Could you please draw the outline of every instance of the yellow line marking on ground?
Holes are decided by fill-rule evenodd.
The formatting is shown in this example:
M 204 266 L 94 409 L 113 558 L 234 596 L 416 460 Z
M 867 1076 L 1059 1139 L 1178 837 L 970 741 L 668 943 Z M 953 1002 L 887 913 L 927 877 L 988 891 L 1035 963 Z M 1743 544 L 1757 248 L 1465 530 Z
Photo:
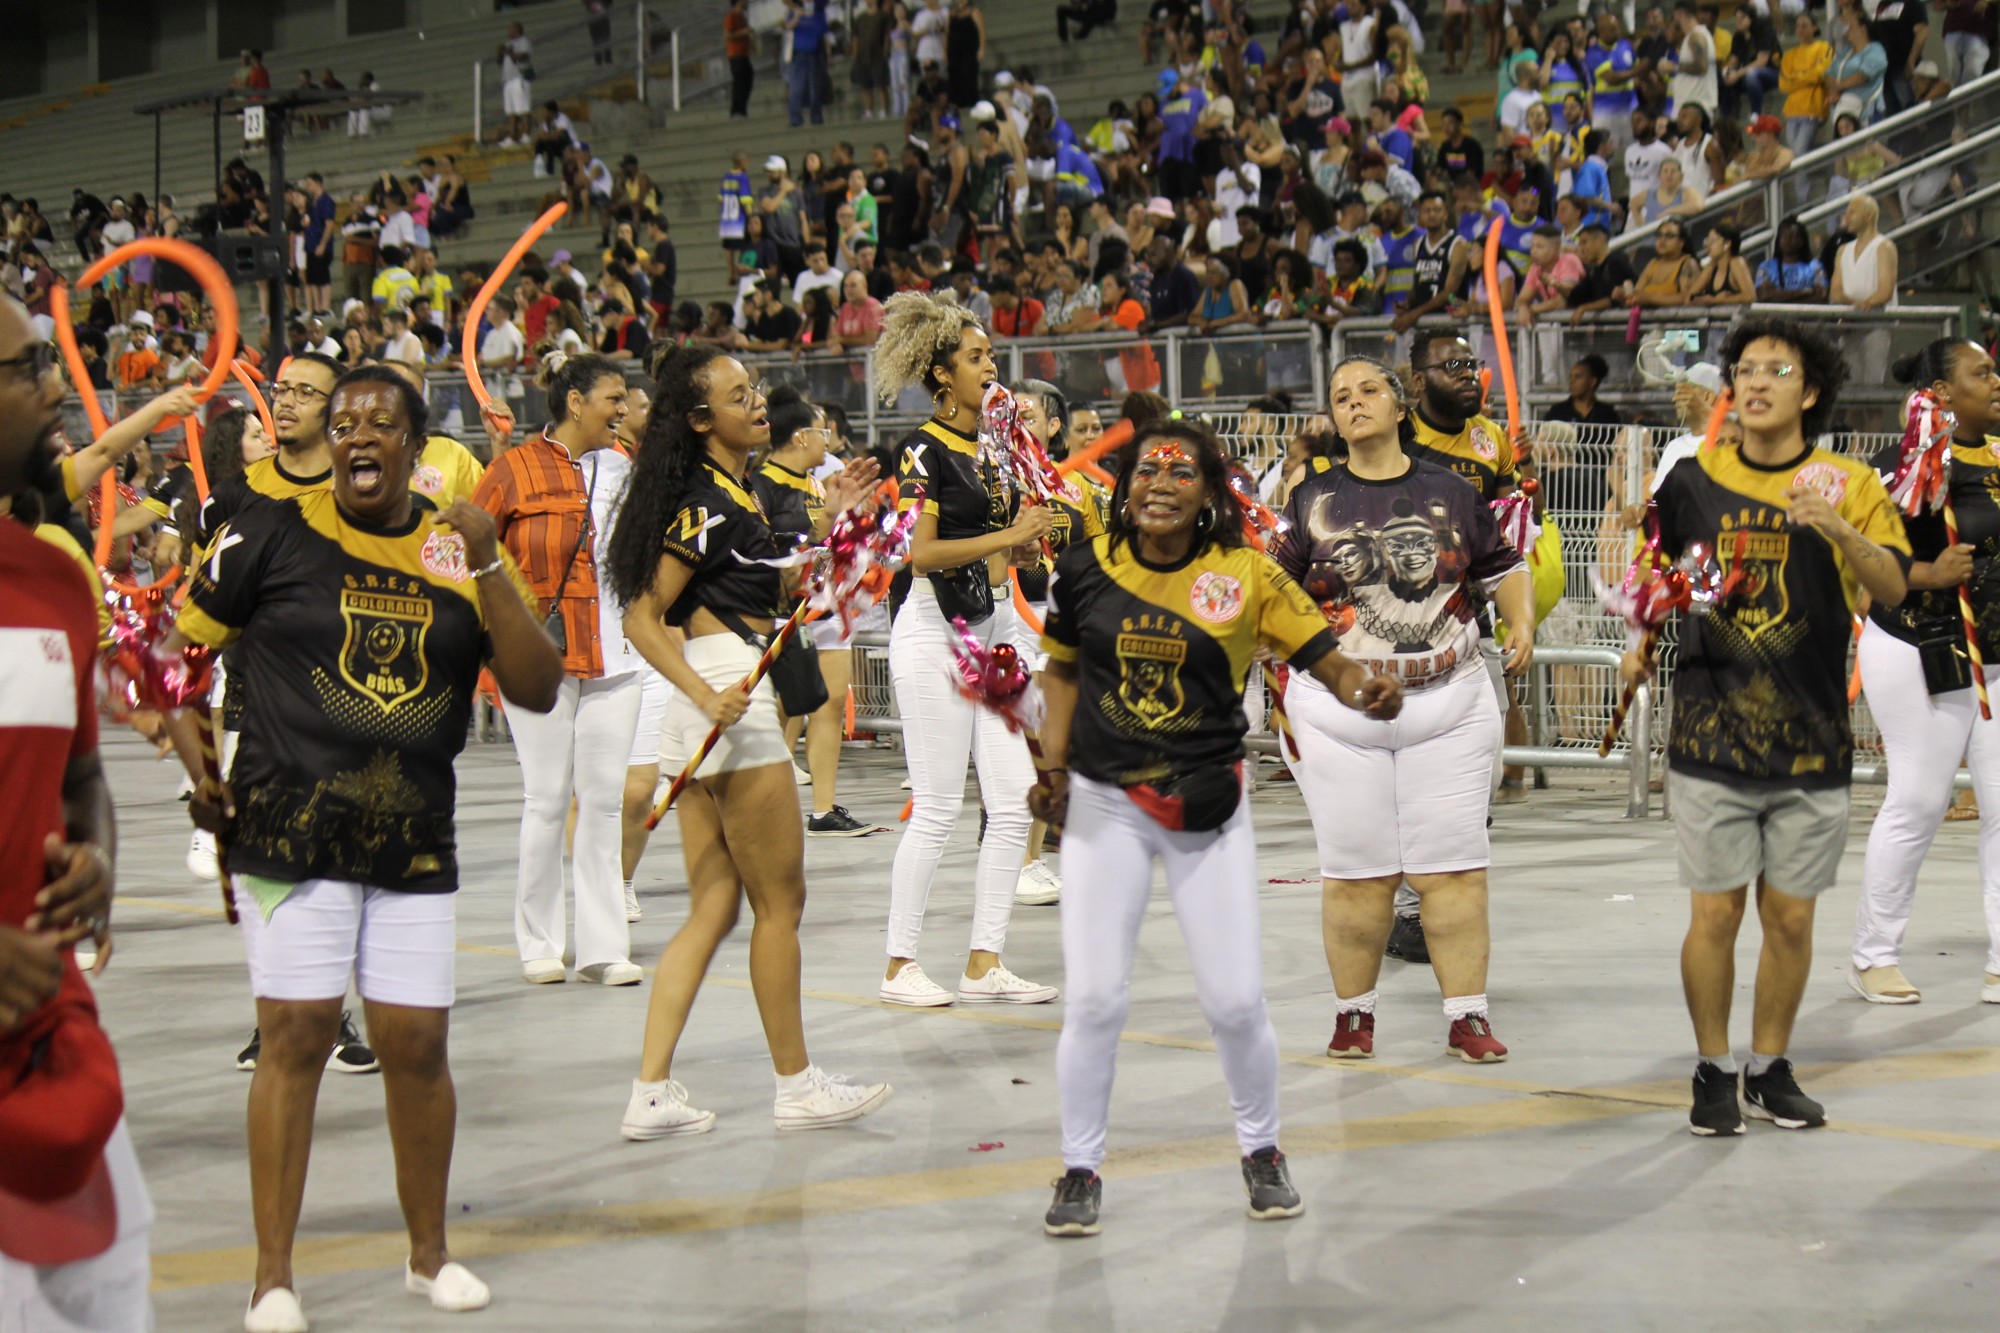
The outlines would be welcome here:
M 667 1235 L 697 1233 L 982 1198 L 1043 1187 L 1063 1169 L 1059 1157 L 1038 1158 L 805 1183 L 777 1188 L 506 1217 L 453 1220 L 451 1250 L 461 1259 L 565 1249 Z M 1687 1103 L 1683 1079 L 1582 1089 L 1544 1088 L 1543 1095 L 1410 1111 L 1351 1120 L 1287 1125 L 1284 1142 L 1288 1156 L 1306 1158 L 1585 1123 L 1683 1109 Z M 2000 1073 L 2000 1048 L 1974 1048 L 1879 1058 L 1801 1070 L 1817 1086 L 1856 1088 Z M 407 1237 L 399 1230 L 300 1239 L 294 1254 L 295 1270 L 304 1277 L 392 1267 L 406 1257 Z M 1232 1136 L 1209 1136 L 1165 1141 L 1111 1152 L 1104 1169 L 1119 1180 L 1230 1165 L 1239 1151 Z M 157 1253 L 154 1257 L 155 1290 L 176 1290 L 249 1280 L 254 1268 L 255 1248 Z M 1928 1145 L 2000 1152 L 2000 1139 L 1835 1120 L 1827 1130 Z

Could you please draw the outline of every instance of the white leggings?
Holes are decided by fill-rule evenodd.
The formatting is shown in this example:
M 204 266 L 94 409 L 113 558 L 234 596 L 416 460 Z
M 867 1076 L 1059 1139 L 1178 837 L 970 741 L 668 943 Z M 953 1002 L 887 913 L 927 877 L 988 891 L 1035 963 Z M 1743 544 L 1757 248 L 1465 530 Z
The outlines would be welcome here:
M 506 715 L 521 767 L 524 786 L 515 920 L 518 950 L 523 961 L 562 959 L 565 945 L 563 852 L 565 825 L 573 792 L 579 812 L 571 858 L 575 900 L 577 967 L 628 961 L 629 933 L 625 918 L 621 866 L 623 789 L 642 697 L 639 674 L 627 673 L 615 677 L 588 679 L 564 677 L 554 708 L 544 715 L 514 706 Z
M 913 794 L 912 816 L 894 857 L 886 950 L 891 958 L 915 959 L 926 905 L 938 863 L 963 807 L 967 757 L 975 764 L 988 822 L 975 877 L 971 951 L 1002 951 L 1031 823 L 1026 798 L 1037 777 L 1024 739 L 995 714 L 966 700 L 954 685 L 950 641 L 955 632 L 941 614 L 929 582 L 919 576 L 893 625 L 888 658 L 900 715 Z M 984 643 L 1007 641 L 1016 612 L 996 594 L 996 612 L 971 631 Z
M 1932 697 L 1926 691 L 1917 648 L 1868 623 L 1857 648 L 1864 690 L 1884 742 L 1888 771 L 1887 792 L 1868 839 L 1852 960 L 1861 969 L 1897 965 L 1920 869 L 1952 799 L 1954 779 L 1961 757 L 1967 757 L 1980 805 L 1979 865 L 1989 937 L 1986 971 L 2000 975 L 2000 722 L 1979 721 L 1975 692 L 1970 688 Z M 1990 691 L 2000 694 L 2000 668 L 1985 668 Z
M 1192 967 L 1198 1000 L 1218 1047 L 1243 1155 L 1278 1142 L 1278 1049 L 1263 995 L 1255 838 L 1247 796 L 1220 830 L 1199 833 L 1167 831 L 1115 786 L 1072 775 L 1063 850 L 1067 887 L 1060 906 L 1065 968 L 1064 1023 L 1056 1052 L 1065 1168 L 1097 1169 L 1103 1160 L 1118 1044 L 1126 1021 L 1135 951 L 1152 886 L 1154 860 L 1164 861 L 1168 887 Z

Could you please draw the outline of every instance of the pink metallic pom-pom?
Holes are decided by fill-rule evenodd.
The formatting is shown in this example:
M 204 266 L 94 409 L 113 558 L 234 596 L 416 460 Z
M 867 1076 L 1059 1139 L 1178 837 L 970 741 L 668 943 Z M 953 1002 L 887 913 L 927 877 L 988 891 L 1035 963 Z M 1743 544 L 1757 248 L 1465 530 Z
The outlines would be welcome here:
M 103 652 L 104 694 L 114 716 L 121 720 L 135 710 L 169 710 L 206 703 L 211 687 L 214 655 L 210 649 L 189 644 L 178 653 L 169 653 L 165 646 L 175 620 L 175 610 L 160 599 L 120 597 L 114 606 L 110 628 L 110 646 Z
M 836 516 L 808 579 L 808 601 L 815 610 L 839 618 L 844 634 L 852 634 L 856 620 L 885 596 L 890 582 L 888 574 L 907 563 L 919 510 L 914 507 L 902 513 L 856 507 Z
M 963 696 L 999 715 L 1013 731 L 1034 730 L 1040 722 L 1042 699 L 1027 665 L 1012 644 L 998 643 L 989 648 L 972 633 L 963 618 L 955 617 L 952 622 L 956 637 L 949 643 L 954 657 L 953 679 Z

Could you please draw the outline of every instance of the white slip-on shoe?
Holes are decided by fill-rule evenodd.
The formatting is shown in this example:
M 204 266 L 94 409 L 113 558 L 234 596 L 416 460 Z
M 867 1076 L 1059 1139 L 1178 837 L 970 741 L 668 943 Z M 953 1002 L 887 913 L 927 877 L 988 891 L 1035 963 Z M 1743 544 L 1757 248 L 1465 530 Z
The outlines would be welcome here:
M 714 1127 L 716 1117 L 713 1112 L 690 1107 L 685 1087 L 672 1080 L 649 1083 L 634 1079 L 632 1093 L 621 1124 L 621 1137 L 634 1142 L 708 1132 Z
M 894 978 L 883 980 L 877 995 L 884 1002 L 913 1007 L 941 1007 L 953 1003 L 952 993 L 929 979 L 918 964 L 913 961 L 904 965 Z
M 636 923 L 643 919 L 643 909 L 638 899 L 634 885 L 629 881 L 624 884 L 624 903 L 626 918 L 628 924 Z
M 524 961 L 522 969 L 524 979 L 531 984 L 547 984 L 560 983 L 566 981 L 566 969 L 562 959 L 536 959 Z
M 309 1326 L 296 1294 L 290 1289 L 279 1287 L 267 1291 L 263 1298 L 247 1308 L 244 1323 L 245 1333 L 308 1333 Z
M 1850 964 L 1848 975 L 1848 985 L 1865 1000 L 1874 1004 L 1899 1005 L 1920 1003 L 1921 993 L 1894 964 L 1863 969 Z
M 801 1091 L 777 1094 L 774 1103 L 774 1120 L 779 1130 L 817 1129 L 847 1123 L 865 1116 L 887 1102 L 893 1093 L 890 1084 L 859 1085 L 810 1065 L 805 1072 L 806 1081 Z
M 1989 973 L 1983 973 L 1983 981 L 1981 993 L 1982 1002 L 1992 1004 L 2000 1004 L 2000 974 Z
M 627 961 L 615 962 L 589 965 L 578 969 L 576 973 L 578 980 L 615 987 L 637 985 L 643 980 L 643 969 L 637 964 Z
M 1057 987 L 1030 982 L 1014 974 L 1002 965 L 996 964 L 982 977 L 977 979 L 961 975 L 957 995 L 958 1001 L 965 1003 L 1038 1004 L 1055 1000 L 1060 993 Z
M 1024 866 L 1018 878 L 1014 901 L 1019 905 L 1032 906 L 1054 905 L 1060 901 L 1062 883 L 1060 877 L 1042 860 L 1038 859 Z
M 452 1261 L 442 1265 L 433 1279 L 417 1275 L 406 1261 L 406 1292 L 426 1298 L 434 1309 L 446 1312 L 469 1312 L 484 1309 L 490 1304 L 491 1295 L 489 1287 L 458 1262 Z

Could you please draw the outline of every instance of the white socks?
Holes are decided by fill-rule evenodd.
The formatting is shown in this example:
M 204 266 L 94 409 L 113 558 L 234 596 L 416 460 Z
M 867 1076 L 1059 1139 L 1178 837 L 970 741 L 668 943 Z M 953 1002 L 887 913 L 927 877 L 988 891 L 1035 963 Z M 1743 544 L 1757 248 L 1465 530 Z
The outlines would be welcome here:
M 1737 1073 L 1737 1066 L 1732 1054 L 1727 1053 L 1718 1057 L 1698 1056 L 1698 1065 L 1706 1065 L 1711 1066 L 1728 1075 L 1733 1075 Z
M 1378 991 L 1372 989 L 1367 992 L 1356 996 L 1345 998 L 1336 997 L 1336 1013 L 1358 1012 L 1373 1015 L 1376 1011 Z
M 1483 993 L 1473 995 L 1448 997 L 1443 1000 L 1443 1012 L 1448 1021 L 1454 1022 L 1471 1017 L 1487 1017 L 1488 1011 L 1487 996 Z
M 1761 1076 L 1768 1072 L 1771 1066 L 1777 1061 L 1786 1057 L 1779 1055 L 1763 1055 L 1753 1051 L 1748 1059 L 1747 1073 L 1753 1077 Z

